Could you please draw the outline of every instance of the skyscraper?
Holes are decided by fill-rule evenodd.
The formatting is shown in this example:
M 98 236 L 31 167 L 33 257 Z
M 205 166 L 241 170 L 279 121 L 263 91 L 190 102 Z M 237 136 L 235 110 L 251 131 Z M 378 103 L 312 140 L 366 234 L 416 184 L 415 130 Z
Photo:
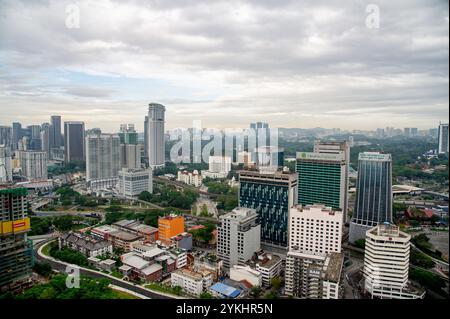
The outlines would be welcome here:
M 165 106 L 155 103 L 150 103 L 148 107 L 148 151 L 149 165 L 153 170 L 153 168 L 162 167 L 165 165 L 165 143 L 164 134 L 165 112 Z
M 120 139 L 120 164 L 121 168 L 135 169 L 139 169 L 141 166 L 141 145 L 138 144 L 138 135 L 135 129 L 133 124 L 122 124 L 120 128 L 118 135 Z
M 48 175 L 47 166 L 48 156 L 46 152 L 38 151 L 20 151 L 17 152 L 22 174 L 24 177 L 30 180 L 34 180 L 47 179 Z
M 7 146 L 11 146 L 12 140 L 12 128 L 8 126 L 0 126 L 0 145 Z
M 63 145 L 63 139 L 61 133 L 61 116 L 56 115 L 52 115 L 54 116 L 51 116 L 51 131 L 50 135 L 53 136 L 49 139 L 53 141 L 53 145 L 50 146 L 53 148 L 58 148 Z
M 148 160 L 148 116 L 145 116 L 144 127 L 144 155 Z
M 358 163 L 358 176 L 357 180 L 355 205 L 353 215 L 350 224 L 349 241 L 353 244 L 356 240 L 364 238 L 367 230 L 383 222 L 392 222 L 392 161 L 391 154 L 382 154 L 378 152 L 365 152 L 359 154 Z
M 118 135 L 108 134 L 97 134 L 95 135 L 90 135 L 86 136 L 86 180 L 89 181 L 99 179 L 108 179 L 113 177 L 117 177 L 120 169 L 120 139 Z
M 448 123 L 446 124 L 440 124 L 438 130 L 438 154 L 448 154 L 449 150 L 449 125 Z
M 85 161 L 85 127 L 84 122 L 80 122 L 64 122 L 64 134 L 65 156 L 65 162 L 68 163 L 72 161 Z
M 44 151 L 49 155 L 50 155 L 50 136 L 52 128 L 50 124 L 48 123 L 43 123 L 41 127 L 40 138 L 41 136 L 41 150 Z
M 26 202 L 27 190 L 24 188 L 13 188 L 0 186 L 0 292 L 7 291 L 12 291 L 16 288 L 18 288 L 23 284 L 30 282 L 30 277 L 32 273 L 33 259 L 32 241 L 27 239 L 27 233 L 30 229 L 30 221 L 27 215 L 27 200 Z
M 6 147 L 0 146 L 0 183 L 7 183 L 12 181 L 12 166 L 11 155 L 11 151 L 9 147 Z
M 239 171 L 239 178 L 240 183 L 239 192 L 239 206 L 255 209 L 258 215 L 261 225 L 261 243 L 264 249 L 270 250 L 275 249 L 277 252 L 286 251 L 288 243 L 288 218 L 289 210 L 293 205 L 297 204 L 297 175 L 293 173 L 279 171 L 267 173 L 255 171 Z
M 18 148 L 18 143 L 19 141 L 22 137 L 22 128 L 21 123 L 15 122 L 12 125 L 12 150 L 17 150 Z
M 318 142 L 315 143 L 314 152 L 297 152 L 296 169 L 298 176 L 298 203 L 304 205 L 322 204 L 331 207 L 335 210 L 343 210 L 345 219 L 348 203 L 348 174 L 349 146 L 347 142 Z

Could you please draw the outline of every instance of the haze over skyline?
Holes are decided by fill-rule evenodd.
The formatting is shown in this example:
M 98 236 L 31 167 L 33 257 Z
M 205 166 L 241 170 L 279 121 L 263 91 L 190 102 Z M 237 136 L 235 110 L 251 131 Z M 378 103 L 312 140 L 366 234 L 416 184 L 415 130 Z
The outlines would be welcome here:
M 0 1 L 0 53 L 0 125 L 10 125 L 14 120 L 27 125 L 48 122 L 52 114 L 62 115 L 62 121 L 85 120 L 87 128 L 99 127 L 110 132 L 117 131 L 121 123 L 134 123 L 139 131 L 143 131 L 143 123 L 149 102 L 163 103 L 167 108 L 165 128 L 192 127 L 192 120 L 202 120 L 203 127 L 248 127 L 249 122 L 264 121 L 275 127 L 363 129 L 369 130 L 387 126 L 429 128 L 448 121 L 448 74 L 449 34 L 448 1 L 375 1 L 380 10 L 380 28 L 366 28 L 366 1 L 331 2 L 322 1 L 218 1 L 213 3 L 196 1 L 60 1 Z M 66 28 L 67 5 L 77 3 L 80 10 L 80 28 Z

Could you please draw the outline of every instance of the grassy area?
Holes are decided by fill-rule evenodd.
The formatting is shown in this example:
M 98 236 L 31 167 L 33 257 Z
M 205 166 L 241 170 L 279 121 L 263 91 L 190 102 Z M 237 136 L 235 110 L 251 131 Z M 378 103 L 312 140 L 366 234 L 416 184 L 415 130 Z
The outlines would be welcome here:
M 42 249 L 42 253 L 46 256 L 50 257 L 50 251 L 51 247 L 54 242 L 50 243 L 48 243 L 44 245 Z
M 123 274 L 120 272 L 116 270 L 113 270 L 110 275 L 111 275 L 117 278 L 121 279 L 123 278 Z
M 143 287 L 157 291 L 159 291 L 170 294 L 179 296 L 184 295 L 180 289 L 175 287 L 171 287 L 166 285 L 163 285 L 159 283 L 149 283 L 151 284 L 147 284 Z
M 121 291 L 113 289 L 113 293 L 114 297 L 113 299 L 140 299 L 140 298 L 134 295 Z

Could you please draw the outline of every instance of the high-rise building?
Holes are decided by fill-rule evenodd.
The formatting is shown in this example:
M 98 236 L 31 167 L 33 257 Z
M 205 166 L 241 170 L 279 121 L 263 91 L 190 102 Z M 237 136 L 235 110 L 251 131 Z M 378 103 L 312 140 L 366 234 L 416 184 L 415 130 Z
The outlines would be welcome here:
M 260 225 L 258 221 L 258 215 L 254 209 L 240 207 L 236 207 L 233 211 L 219 217 L 220 220 L 217 229 L 218 234 L 217 238 L 217 255 L 223 262 L 224 268 L 229 269 L 235 265 L 243 265 L 250 259 L 251 259 L 254 253 L 260 250 Z
M 446 124 L 440 124 L 438 130 L 438 154 L 448 154 L 449 150 L 449 125 L 448 123 Z
M 148 116 L 145 116 L 144 125 L 144 154 L 145 158 L 148 158 Z
M 227 156 L 209 156 L 209 171 L 215 173 L 219 173 L 228 174 L 231 169 L 231 157 Z
M 298 152 L 296 162 L 296 171 L 298 175 L 298 203 L 303 205 L 322 204 L 332 207 L 335 210 L 343 210 L 345 219 L 348 202 L 348 168 L 349 154 L 347 142 L 333 144 L 329 143 L 318 142 L 315 146 L 316 152 Z
M 15 153 L 18 155 L 18 159 L 20 163 L 21 172 L 22 176 L 30 180 L 39 180 L 48 178 L 48 172 L 47 168 L 48 156 L 46 152 L 38 151 L 19 151 Z
M 358 175 L 357 179 L 355 204 L 349 232 L 349 241 L 353 244 L 356 240 L 364 238 L 367 230 L 383 222 L 392 222 L 392 159 L 391 154 L 382 154 L 378 152 L 365 152 L 359 154 L 358 163 Z
M 119 135 L 120 139 L 120 164 L 121 168 L 135 169 L 139 169 L 141 166 L 141 145 L 138 144 L 138 135 L 134 128 L 134 124 L 121 124 Z
M 411 128 L 410 131 L 410 135 L 413 137 L 418 136 L 418 128 Z
M 44 123 L 41 127 L 40 137 L 41 141 L 41 150 L 46 152 L 49 156 L 50 154 L 50 147 L 51 149 L 50 142 L 50 136 L 52 128 L 50 124 L 48 123 Z
M 0 186 L 0 291 L 13 291 L 20 288 L 23 284 L 30 284 L 33 264 L 33 258 L 32 241 L 27 239 L 27 233 L 30 229 L 30 221 L 27 215 L 27 200 L 26 202 L 27 190 L 24 188 L 10 188 Z
M 289 210 L 293 205 L 297 204 L 297 175 L 294 173 L 279 171 L 268 173 L 264 173 L 256 171 L 239 171 L 239 178 L 240 185 L 239 190 L 239 206 L 255 209 L 258 215 L 261 226 L 261 243 L 266 250 L 279 249 L 286 251 L 288 243 L 288 218 Z
M 256 149 L 257 157 L 257 164 L 260 168 L 264 167 L 269 168 L 276 170 L 284 165 L 284 148 L 280 148 L 275 146 L 262 146 Z
M 22 128 L 21 123 L 15 122 L 13 122 L 12 127 L 12 150 L 17 150 L 18 148 L 18 143 L 19 141 L 22 137 Z
M 11 151 L 9 147 L 6 147 L 0 146 L 0 183 L 5 183 L 12 182 L 12 166 Z
M 252 161 L 256 163 L 257 163 L 258 159 L 257 149 L 261 147 L 270 146 L 270 133 L 269 124 L 264 122 L 256 122 L 250 124 L 250 129 L 254 131 L 255 137 L 256 138 L 255 143 L 255 149 L 250 150 L 252 155 Z
M 407 136 L 411 136 L 411 128 L 404 128 L 404 135 Z
M 61 133 L 61 116 L 56 115 L 52 115 L 54 116 L 51 116 L 51 126 L 50 139 L 53 143 L 50 148 L 58 148 L 62 146 L 64 141 L 63 140 Z
M 12 128 L 8 126 L 0 126 L 0 146 L 11 146 L 12 142 Z
M 289 249 L 286 259 L 285 279 L 287 295 L 303 298 L 316 299 L 339 299 L 342 295 L 341 282 L 342 278 L 343 258 L 341 251 L 343 221 L 343 215 L 341 211 L 333 211 L 331 207 L 327 207 L 323 205 L 310 205 L 303 207 L 299 205 L 290 210 L 289 231 Z
M 155 103 L 150 103 L 148 107 L 148 147 L 149 165 L 153 170 L 153 168 L 162 167 L 165 165 L 165 140 L 164 135 L 165 113 L 165 106 Z
M 152 194 L 153 188 L 152 169 L 140 169 L 138 170 L 124 168 L 118 172 L 119 182 L 119 193 L 124 196 L 129 197 L 134 197 L 139 196 L 140 192 L 146 191 Z
M 68 163 L 72 161 L 85 161 L 85 126 L 84 122 L 75 122 L 64 122 L 64 135 L 65 157 L 65 162 Z
M 365 245 L 364 268 L 363 272 L 365 284 L 364 285 L 365 289 L 371 296 L 383 299 L 416 299 L 424 297 L 425 292 L 412 288 L 408 282 L 410 247 L 410 235 L 400 231 L 398 227 L 389 223 L 384 223 L 376 226 L 367 231 Z
M 97 134 L 95 135 L 90 135 L 86 136 L 86 179 L 87 181 L 103 179 L 108 179 L 113 177 L 117 177 L 120 169 L 120 139 L 118 135 L 110 134 Z

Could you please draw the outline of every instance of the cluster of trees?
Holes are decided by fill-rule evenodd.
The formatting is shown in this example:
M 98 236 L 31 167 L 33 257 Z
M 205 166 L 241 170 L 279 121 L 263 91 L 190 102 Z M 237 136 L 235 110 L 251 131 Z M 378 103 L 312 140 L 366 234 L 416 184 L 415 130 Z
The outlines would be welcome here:
M 88 261 L 86 256 L 79 252 L 65 247 L 60 250 L 57 245 L 52 245 L 50 248 L 49 252 L 50 256 L 56 259 L 69 263 L 78 265 L 84 267 L 89 267 Z
M 22 294 L 15 297 L 17 299 L 115 299 L 120 298 L 120 295 L 116 294 L 109 286 L 111 282 L 107 279 L 95 279 L 83 276 L 80 277 L 80 281 L 79 288 L 73 289 L 67 287 L 66 282 L 67 275 L 57 274 L 51 278 L 51 279 L 48 283 L 38 284 L 29 289 Z
M 424 268 L 429 269 L 433 268 L 435 266 L 435 262 L 428 256 L 414 249 L 411 249 L 410 254 L 410 262 L 414 265 Z
M 216 199 L 217 203 L 217 207 L 218 209 L 222 209 L 226 211 L 230 211 L 236 207 L 238 206 L 239 198 L 238 200 L 238 195 L 233 196 L 219 195 Z
M 409 278 L 417 282 L 421 285 L 428 289 L 429 289 L 441 295 L 445 292 L 441 289 L 446 286 L 445 280 L 440 277 L 439 276 L 428 271 L 422 270 L 420 269 L 410 268 L 409 274 Z
M 129 210 L 124 210 L 119 206 L 110 206 L 115 207 L 113 211 L 110 211 L 105 214 L 105 224 L 111 224 L 124 219 L 138 220 L 143 222 L 143 223 L 154 227 L 158 227 L 158 217 L 166 215 L 170 213 L 179 214 L 182 212 L 179 209 L 171 207 L 163 210 L 159 209 L 150 209 L 143 212 L 136 212 Z
M 95 224 L 97 221 L 97 219 L 80 216 L 65 215 L 67 216 L 47 217 L 30 217 L 31 226 L 31 230 L 29 233 L 30 236 L 41 235 L 49 233 L 52 227 L 56 228 L 59 231 L 65 231 L 74 230 L 80 227 L 81 223 L 85 223 L 91 225 Z
M 157 204 L 161 206 L 168 207 L 174 207 L 182 209 L 190 209 L 192 205 L 197 199 L 199 196 L 198 192 L 190 189 L 183 189 L 182 191 L 178 191 L 174 186 L 170 185 L 162 185 L 155 189 L 154 195 L 146 191 L 145 191 L 140 194 L 138 198 L 141 200 Z
M 74 173 L 80 171 L 85 171 L 85 162 L 83 161 L 72 161 L 62 166 L 52 166 L 48 168 L 48 171 L 51 176 L 60 175 L 70 173 Z
M 190 231 L 195 241 L 196 241 L 201 244 L 206 245 L 210 242 L 213 237 L 213 236 L 212 232 L 216 229 L 216 225 L 212 223 L 205 223 L 202 225 L 206 227 L 203 228 Z
M 412 243 L 418 248 L 425 253 L 435 258 L 442 259 L 442 254 L 443 253 L 438 250 L 433 250 L 433 245 L 429 242 L 430 238 L 424 234 L 419 234 L 411 239 Z
M 33 267 L 33 271 L 42 276 L 49 278 L 53 272 L 51 267 L 50 264 L 43 262 L 35 262 L 34 266 Z

